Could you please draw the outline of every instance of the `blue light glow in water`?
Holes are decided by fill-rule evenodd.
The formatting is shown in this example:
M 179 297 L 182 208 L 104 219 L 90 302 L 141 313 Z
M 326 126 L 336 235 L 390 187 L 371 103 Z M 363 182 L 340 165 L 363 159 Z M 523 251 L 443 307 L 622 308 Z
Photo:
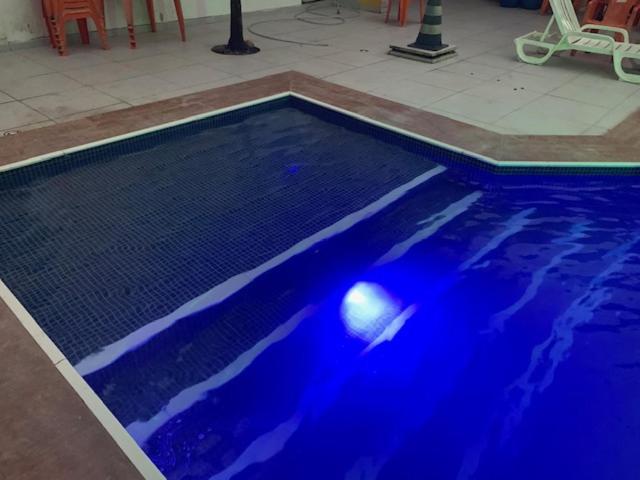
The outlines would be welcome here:
M 384 288 L 377 284 L 365 282 L 358 282 L 346 293 L 341 306 L 341 316 L 349 333 L 365 340 L 371 341 L 377 338 L 401 311 L 400 306 Z

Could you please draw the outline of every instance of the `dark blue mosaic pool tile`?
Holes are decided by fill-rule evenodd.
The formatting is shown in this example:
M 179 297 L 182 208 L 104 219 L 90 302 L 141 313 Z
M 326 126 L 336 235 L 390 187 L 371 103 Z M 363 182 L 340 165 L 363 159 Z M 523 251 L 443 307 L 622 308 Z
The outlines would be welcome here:
M 258 266 L 294 244 L 368 204 L 436 165 L 419 154 L 397 156 L 397 147 L 288 107 L 288 100 L 267 104 L 136 138 L 88 150 L 0 175 L 0 276 L 73 364 L 169 312 L 232 276 Z

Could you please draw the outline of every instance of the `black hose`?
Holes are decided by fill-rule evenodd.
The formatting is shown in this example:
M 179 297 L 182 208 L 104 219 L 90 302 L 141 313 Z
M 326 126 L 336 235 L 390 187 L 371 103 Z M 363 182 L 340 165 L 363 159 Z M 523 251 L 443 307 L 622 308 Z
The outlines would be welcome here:
M 312 5 L 297 13 L 291 18 L 274 19 L 255 22 L 248 26 L 247 30 L 254 35 L 263 38 L 281 42 L 304 46 L 318 46 L 329 47 L 330 45 L 325 43 L 309 42 L 302 42 L 263 34 L 255 31 L 253 27 L 264 24 L 279 22 L 298 21 L 314 25 L 329 26 L 336 26 L 344 24 L 349 19 L 357 18 L 360 14 L 358 10 L 350 7 L 340 6 L 335 14 L 330 14 L 324 13 L 320 11 L 333 7 L 329 5 Z M 346 16 L 342 14 L 343 9 L 353 12 L 350 16 Z

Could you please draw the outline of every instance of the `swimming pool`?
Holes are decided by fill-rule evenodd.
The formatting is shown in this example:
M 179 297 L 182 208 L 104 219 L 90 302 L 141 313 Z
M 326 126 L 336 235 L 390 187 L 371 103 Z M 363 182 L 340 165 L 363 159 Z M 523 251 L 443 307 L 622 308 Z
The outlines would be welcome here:
M 0 277 L 168 478 L 443 479 L 636 478 L 640 468 L 639 354 L 640 298 L 640 213 L 632 208 L 640 196 L 640 179 L 632 176 L 557 176 L 525 170 L 502 176 L 465 152 L 452 153 L 293 97 L 284 98 L 1 173 L 0 177 Z

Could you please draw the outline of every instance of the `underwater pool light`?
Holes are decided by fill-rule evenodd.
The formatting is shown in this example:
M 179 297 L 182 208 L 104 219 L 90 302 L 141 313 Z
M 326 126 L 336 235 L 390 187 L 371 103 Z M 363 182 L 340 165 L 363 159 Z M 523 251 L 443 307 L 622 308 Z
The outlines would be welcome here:
M 400 306 L 384 288 L 377 284 L 365 282 L 357 282 L 346 294 L 341 305 L 341 316 L 349 333 L 367 341 L 373 341 L 382 333 L 401 312 Z

